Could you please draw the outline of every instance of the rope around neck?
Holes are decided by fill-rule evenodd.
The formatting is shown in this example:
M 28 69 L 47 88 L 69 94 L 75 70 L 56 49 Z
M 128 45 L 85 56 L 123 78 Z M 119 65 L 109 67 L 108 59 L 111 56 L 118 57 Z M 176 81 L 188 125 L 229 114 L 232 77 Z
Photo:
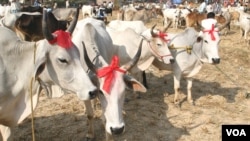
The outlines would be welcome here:
M 32 77 L 30 83 L 30 91 L 31 105 L 31 121 L 32 135 L 32 141 L 35 141 L 35 137 L 34 126 L 34 118 L 33 103 L 33 91 L 32 93 L 33 83 L 34 77 Z
M 34 117 L 33 102 L 33 90 L 32 92 L 33 88 L 33 85 L 34 77 L 32 77 L 30 83 L 30 92 L 31 106 L 31 121 L 32 135 L 32 141 L 35 141 L 35 136 L 34 121 Z M 34 50 L 33 63 L 35 64 L 36 55 L 37 45 L 36 47 L 36 43 L 35 41 Z

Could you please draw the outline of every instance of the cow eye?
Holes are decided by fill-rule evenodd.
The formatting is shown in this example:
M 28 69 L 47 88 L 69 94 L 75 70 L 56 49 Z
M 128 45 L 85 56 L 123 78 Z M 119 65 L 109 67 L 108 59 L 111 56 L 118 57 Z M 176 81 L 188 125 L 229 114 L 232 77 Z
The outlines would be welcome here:
M 206 40 L 203 41 L 206 43 L 208 43 L 208 41 Z
M 67 60 L 62 58 L 58 58 L 59 62 L 63 64 L 65 63 L 69 63 L 68 62 Z
M 159 43 L 158 42 L 157 46 L 160 47 L 163 45 Z

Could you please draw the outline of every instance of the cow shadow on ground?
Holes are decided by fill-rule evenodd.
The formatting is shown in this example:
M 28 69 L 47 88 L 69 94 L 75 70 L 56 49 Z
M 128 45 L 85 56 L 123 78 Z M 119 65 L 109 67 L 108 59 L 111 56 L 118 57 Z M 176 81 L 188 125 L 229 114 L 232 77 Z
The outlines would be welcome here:
M 125 140 L 132 141 L 141 141 L 139 140 L 148 141 L 175 141 L 179 139 L 182 135 L 186 135 L 190 134 L 183 128 L 176 127 L 171 123 L 166 115 L 166 111 L 168 110 L 168 106 L 164 101 L 164 96 L 156 91 L 157 87 L 156 89 L 152 89 L 140 99 L 134 99 L 134 97 L 130 91 L 126 91 L 126 95 L 130 100 L 124 103 L 124 118 L 126 126 L 125 127 L 125 132 L 121 135 L 114 136 L 114 140 L 117 141 Z M 53 101 L 57 103 L 57 107 L 52 102 L 48 104 L 50 100 L 42 101 L 40 106 L 35 110 L 35 114 L 37 112 L 43 111 L 43 114 L 35 115 L 34 121 L 35 137 L 36 141 L 81 141 L 85 140 L 85 136 L 87 132 L 88 125 L 87 121 L 87 117 L 84 113 L 82 109 L 76 109 L 83 106 L 76 107 L 69 105 L 65 105 L 60 98 L 59 101 Z M 13 135 L 14 133 L 14 141 L 28 141 L 32 140 L 31 117 L 26 118 L 21 124 L 14 128 Z M 100 105 L 97 105 L 97 112 L 95 111 L 96 116 L 94 120 L 95 141 L 105 141 L 105 130 L 99 113 L 101 108 Z M 72 100 L 72 102 L 77 101 L 77 96 L 75 98 L 76 100 Z
M 83 141 L 87 132 L 87 116 L 85 115 L 80 115 L 72 113 L 73 114 L 67 113 L 62 113 L 56 115 L 40 117 L 36 117 L 34 118 L 35 138 L 36 141 L 73 141 L 71 140 L 78 141 Z M 14 133 L 14 141 L 29 141 L 33 140 L 32 137 L 31 118 L 29 117 L 22 123 L 16 127 L 15 126 Z M 102 120 L 95 120 L 94 127 L 97 135 L 97 139 L 104 138 L 105 133 L 100 132 L 100 130 L 98 130 L 104 128 L 97 127 L 97 125 L 102 126 L 101 121 Z
M 159 90 L 158 86 L 153 88 L 147 90 L 148 91 L 140 96 L 138 99 L 131 90 L 126 93 L 126 98 L 129 100 L 124 103 L 125 120 L 126 124 L 126 131 L 123 135 L 119 136 L 115 136 L 115 141 L 127 140 L 130 141 L 175 141 L 184 135 L 189 135 L 188 131 L 184 128 L 180 128 L 175 126 L 171 123 L 167 114 L 168 109 L 168 105 L 166 102 L 166 98 L 164 95 L 164 91 Z
M 237 86 L 231 87 L 222 87 L 219 81 L 217 82 L 209 82 L 203 81 L 195 78 L 193 79 L 192 88 L 192 95 L 194 102 L 198 99 L 205 96 L 210 95 L 212 96 L 215 95 L 223 96 L 229 104 L 235 102 L 235 98 L 239 91 L 243 89 L 243 88 Z M 172 73 L 170 73 L 161 77 L 154 76 L 154 74 L 148 73 L 147 74 L 147 82 L 149 82 L 149 89 L 150 89 L 156 86 L 155 85 L 151 80 L 153 79 L 157 79 L 162 87 L 162 90 L 167 92 L 169 95 L 173 95 L 174 98 L 174 82 Z M 186 78 L 182 78 L 180 84 L 180 94 L 184 94 L 186 97 L 187 93 L 187 83 L 185 79 Z M 185 98 L 180 101 L 184 102 L 187 102 L 187 99 Z

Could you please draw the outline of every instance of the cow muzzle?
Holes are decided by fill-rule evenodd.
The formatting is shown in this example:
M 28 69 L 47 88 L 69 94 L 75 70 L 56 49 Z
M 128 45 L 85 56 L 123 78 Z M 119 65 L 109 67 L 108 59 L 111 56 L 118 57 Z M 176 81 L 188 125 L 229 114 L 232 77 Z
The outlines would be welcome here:
M 123 133 L 125 128 L 124 127 L 123 125 L 122 127 L 118 128 L 114 128 L 110 127 L 111 132 L 113 135 L 117 135 Z
M 220 62 L 220 58 L 212 58 L 213 65 L 214 64 L 219 64 Z

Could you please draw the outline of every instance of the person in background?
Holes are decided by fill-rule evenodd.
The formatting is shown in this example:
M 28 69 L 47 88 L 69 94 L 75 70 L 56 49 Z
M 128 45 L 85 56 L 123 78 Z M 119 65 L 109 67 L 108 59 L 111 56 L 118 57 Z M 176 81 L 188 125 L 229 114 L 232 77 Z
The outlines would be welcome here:
M 202 0 L 202 2 L 198 8 L 198 12 L 201 13 L 205 13 L 206 12 L 206 8 L 207 4 L 206 4 L 205 0 Z
M 10 4 L 9 11 L 11 13 L 15 13 L 20 12 L 21 8 L 21 6 L 18 0 L 9 0 Z
M 114 6 L 112 1 L 109 1 L 108 6 L 107 4 L 107 8 L 112 9 L 113 7 Z
M 66 8 L 69 8 L 70 4 L 69 5 L 69 0 L 66 0 L 65 4 L 66 2 Z
M 53 9 L 56 9 L 57 7 L 57 2 L 55 2 L 53 6 Z
M 222 13 L 221 8 L 222 6 L 220 2 L 218 1 L 220 0 L 215 0 L 213 4 L 213 7 L 215 14 L 221 14 Z
M 207 19 L 215 19 L 215 13 L 214 12 L 211 12 L 207 13 Z
M 37 0 L 34 1 L 34 6 L 37 7 L 39 7 L 41 5 L 39 1 Z
M 106 22 L 107 20 L 106 14 L 105 12 L 105 8 L 102 3 L 99 8 L 98 8 L 96 12 L 97 12 L 96 17 L 98 19 L 102 20 Z

